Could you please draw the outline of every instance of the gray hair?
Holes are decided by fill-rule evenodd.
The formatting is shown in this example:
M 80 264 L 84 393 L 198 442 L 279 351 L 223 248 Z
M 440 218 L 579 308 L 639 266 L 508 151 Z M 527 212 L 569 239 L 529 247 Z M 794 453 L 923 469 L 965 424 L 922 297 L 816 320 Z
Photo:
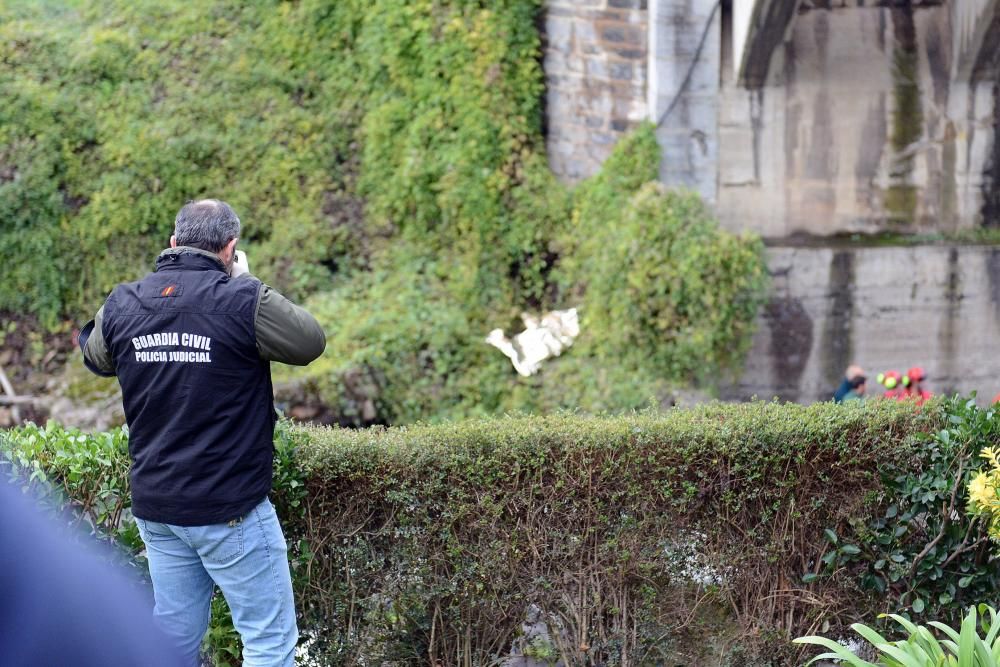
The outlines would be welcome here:
M 220 252 L 232 239 L 240 237 L 240 220 L 231 207 L 223 201 L 212 199 L 204 199 L 189 202 L 182 207 L 176 216 L 174 235 L 178 246 L 189 246 L 216 253 Z

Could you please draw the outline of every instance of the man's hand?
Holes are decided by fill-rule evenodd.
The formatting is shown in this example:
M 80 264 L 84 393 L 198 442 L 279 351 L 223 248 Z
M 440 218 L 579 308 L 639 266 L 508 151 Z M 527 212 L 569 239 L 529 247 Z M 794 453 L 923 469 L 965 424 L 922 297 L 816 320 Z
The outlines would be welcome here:
M 240 250 L 236 250 L 234 260 L 230 268 L 230 275 L 233 279 L 245 274 L 249 273 L 248 261 L 245 253 Z

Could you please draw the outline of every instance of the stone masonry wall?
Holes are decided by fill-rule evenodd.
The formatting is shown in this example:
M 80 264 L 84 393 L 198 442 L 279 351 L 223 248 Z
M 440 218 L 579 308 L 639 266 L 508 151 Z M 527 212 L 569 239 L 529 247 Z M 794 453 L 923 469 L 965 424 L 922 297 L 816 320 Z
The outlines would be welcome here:
M 557 175 L 571 183 L 597 172 L 619 138 L 647 117 L 646 93 L 648 37 L 646 0 L 547 0 L 545 7 L 543 41 L 546 100 L 547 146 L 550 165 Z

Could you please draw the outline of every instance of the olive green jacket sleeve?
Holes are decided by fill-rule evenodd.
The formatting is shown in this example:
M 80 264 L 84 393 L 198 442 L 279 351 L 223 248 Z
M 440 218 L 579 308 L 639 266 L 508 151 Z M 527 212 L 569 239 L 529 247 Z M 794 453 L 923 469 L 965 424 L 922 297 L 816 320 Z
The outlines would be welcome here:
M 104 310 L 103 304 L 95 316 L 93 329 L 83 348 L 84 359 L 91 365 L 91 370 L 104 375 L 116 375 L 115 367 L 102 332 L 102 325 Z
M 266 284 L 261 284 L 255 318 L 255 326 L 257 347 L 261 358 L 286 364 L 303 366 L 308 364 L 320 356 L 326 348 L 326 335 L 316 320 L 309 312 L 293 303 Z M 249 278 L 248 273 L 236 280 Z

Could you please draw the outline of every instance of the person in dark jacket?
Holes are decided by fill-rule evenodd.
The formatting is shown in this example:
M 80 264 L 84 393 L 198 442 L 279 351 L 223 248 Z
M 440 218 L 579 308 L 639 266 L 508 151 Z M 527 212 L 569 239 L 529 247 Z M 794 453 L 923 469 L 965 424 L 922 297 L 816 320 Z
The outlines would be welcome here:
M 852 400 L 859 399 L 864 393 L 864 389 L 866 381 L 864 371 L 860 366 L 852 364 L 846 369 L 843 381 L 835 392 L 833 398 L 836 403 L 840 403 L 845 400 Z
M 840 401 L 842 403 L 848 403 L 852 401 L 862 401 L 865 399 L 866 385 L 866 378 L 863 374 L 862 376 L 857 376 L 849 382 L 850 388 L 847 393 L 843 395 Z
M 244 254 L 237 250 L 241 221 L 226 202 L 208 199 L 187 203 L 177 214 L 169 248 L 158 256 L 155 270 L 138 281 L 117 286 L 79 337 L 85 363 L 94 373 L 117 376 L 122 391 L 132 464 L 131 475 L 132 509 L 146 548 L 154 592 L 156 618 L 193 665 L 197 663 L 200 643 L 207 629 L 213 585 L 218 585 L 232 610 L 234 624 L 244 643 L 244 665 L 292 665 L 298 637 L 285 539 L 268 496 L 272 481 L 274 413 L 270 361 L 306 366 L 325 350 L 325 334 L 312 316 L 251 275 Z

